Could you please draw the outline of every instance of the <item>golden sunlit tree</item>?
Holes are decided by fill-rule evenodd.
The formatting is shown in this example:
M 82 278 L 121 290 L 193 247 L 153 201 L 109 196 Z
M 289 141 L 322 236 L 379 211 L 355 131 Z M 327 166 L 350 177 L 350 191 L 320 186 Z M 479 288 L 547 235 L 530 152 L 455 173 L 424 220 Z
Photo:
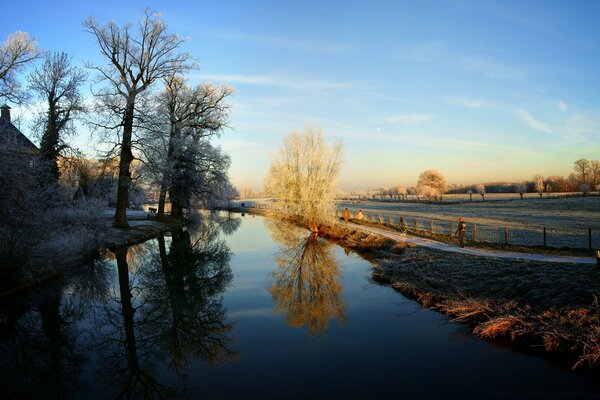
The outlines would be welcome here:
M 315 232 L 332 221 L 335 211 L 334 201 L 338 183 L 338 177 L 341 164 L 341 142 L 337 141 L 331 145 L 327 144 L 321 129 L 315 129 L 309 126 L 303 133 L 291 133 L 284 138 L 281 150 L 274 156 L 265 184 L 265 191 L 276 199 L 288 211 L 294 214 L 300 221 Z

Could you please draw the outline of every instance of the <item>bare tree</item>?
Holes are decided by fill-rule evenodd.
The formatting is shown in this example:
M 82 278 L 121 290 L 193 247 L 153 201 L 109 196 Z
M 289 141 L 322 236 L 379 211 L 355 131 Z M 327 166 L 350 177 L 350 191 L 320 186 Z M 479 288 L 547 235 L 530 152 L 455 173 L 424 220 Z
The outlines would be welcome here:
M 173 74 L 165 77 L 165 90 L 156 99 L 157 105 L 154 118 L 147 118 L 151 121 L 150 134 L 156 136 L 152 142 L 164 143 L 161 139 L 167 131 L 166 157 L 161 157 L 165 160 L 160 165 L 160 183 L 158 215 L 163 216 L 167 192 L 172 181 L 173 169 L 178 154 L 176 144 L 181 143 L 185 135 L 190 135 L 197 141 L 202 140 L 221 133 L 222 129 L 227 126 L 230 107 L 224 100 L 233 93 L 233 89 L 226 86 L 217 87 L 211 84 L 202 84 L 192 88 L 187 83 L 180 75 Z M 158 125 L 153 121 L 159 121 Z
M 600 160 L 591 160 L 590 163 L 590 167 L 591 187 L 595 189 L 596 185 L 600 183 Z
M 442 195 L 447 192 L 448 186 L 447 180 L 441 172 L 435 169 L 430 169 L 421 173 L 419 177 L 417 185 L 417 189 L 420 195 L 425 197 L 438 199 L 442 200 Z
M 49 177 L 52 181 L 57 182 L 59 178 L 59 173 L 57 161 L 61 151 L 66 147 L 64 140 L 66 134 L 73 132 L 72 122 L 77 113 L 84 111 L 83 100 L 79 89 L 86 78 L 86 74 L 80 69 L 71 65 L 70 57 L 65 53 L 56 52 L 47 56 L 42 66 L 34 71 L 29 78 L 29 87 L 46 103 L 47 109 L 41 113 L 35 122 L 35 130 L 41 133 L 40 157 L 48 163 Z
M 521 200 L 523 199 L 523 195 L 527 192 L 527 186 L 526 182 L 521 182 L 519 183 L 514 184 L 515 190 L 520 196 Z
M 334 215 L 335 207 L 334 201 L 337 190 L 338 177 L 341 164 L 341 143 L 338 141 L 331 146 L 327 144 L 321 130 L 307 127 L 304 133 L 292 133 L 284 137 L 282 146 L 278 154 L 273 159 L 270 170 L 265 182 L 265 191 L 276 198 L 280 203 L 293 213 L 314 232 L 318 232 L 321 227 L 331 221 Z
M 471 203 L 472 201 L 472 196 L 474 192 L 473 193 L 473 189 L 468 189 L 467 192 L 468 195 L 469 193 L 470 201 Z
M 585 159 L 580 159 L 574 162 L 574 170 L 581 184 L 586 184 L 590 183 L 589 181 L 591 170 L 591 165 L 589 160 Z
M 189 70 L 193 66 L 189 54 L 177 52 L 184 40 L 178 36 L 167 32 L 166 27 L 158 15 L 145 9 L 144 17 L 139 23 L 135 32 L 130 24 L 120 27 L 112 21 L 101 27 L 91 16 L 84 24 L 85 30 L 94 36 L 101 53 L 108 61 L 107 65 L 87 65 L 98 73 L 99 81 L 106 84 L 105 88 L 96 93 L 99 108 L 111 114 L 113 119 L 102 127 L 121 133 L 119 144 L 120 150 L 119 177 L 114 225 L 118 227 L 128 227 L 126 211 L 128 203 L 128 190 L 131 180 L 130 165 L 134 157 L 132 150 L 132 139 L 137 98 L 158 81 L 175 73 Z
M 540 198 L 542 198 L 545 186 L 544 185 L 544 180 L 543 176 L 539 175 L 535 175 L 533 178 L 534 186 L 535 191 L 539 193 Z
M 480 184 L 475 185 L 475 191 L 482 196 L 483 201 L 485 201 L 485 199 L 486 189 L 484 184 L 478 183 Z
M 39 51 L 35 40 L 25 32 L 14 32 L 5 40 L 0 49 L 0 96 L 15 103 L 19 103 L 23 100 L 24 96 L 20 89 L 20 85 L 16 75 L 28 64 L 39 56 Z

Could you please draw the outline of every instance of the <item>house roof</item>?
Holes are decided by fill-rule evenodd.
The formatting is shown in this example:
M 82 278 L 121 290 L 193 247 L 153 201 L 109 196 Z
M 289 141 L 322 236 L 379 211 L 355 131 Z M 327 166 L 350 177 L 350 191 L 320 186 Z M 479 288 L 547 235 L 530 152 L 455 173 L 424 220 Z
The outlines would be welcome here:
M 38 150 L 37 146 L 33 143 L 17 128 L 9 121 L 3 118 L 0 118 L 0 147 L 5 148 L 12 147 L 16 147 L 21 148 L 25 150 Z

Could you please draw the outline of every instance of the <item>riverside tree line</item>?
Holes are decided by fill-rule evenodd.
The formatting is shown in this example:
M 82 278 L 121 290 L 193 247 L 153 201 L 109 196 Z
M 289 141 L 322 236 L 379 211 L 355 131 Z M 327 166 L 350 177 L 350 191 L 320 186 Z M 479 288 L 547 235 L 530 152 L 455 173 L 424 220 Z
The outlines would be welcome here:
M 158 216 L 164 216 L 167 199 L 171 202 L 172 216 L 181 216 L 186 208 L 194 206 L 209 206 L 238 195 L 228 178 L 229 156 L 211 142 L 228 126 L 230 107 L 226 100 L 233 94 L 232 88 L 206 83 L 191 85 L 185 75 L 199 67 L 195 58 L 182 50 L 184 39 L 168 31 L 158 14 L 146 9 L 141 19 L 135 24 L 118 25 L 114 22 L 99 23 L 92 16 L 84 22 L 84 30 L 95 44 L 100 57 L 96 63 L 87 63 L 85 69 L 74 66 L 70 56 L 62 52 L 42 51 L 30 35 L 21 31 L 8 36 L 0 49 L 0 101 L 16 104 L 37 104 L 37 112 L 31 127 L 41 143 L 38 154 L 26 156 L 4 147 L 0 159 L 0 234 L 1 238 L 0 261 L 2 265 L 20 263 L 40 251 L 40 243 L 63 239 L 67 232 L 75 242 L 87 220 L 93 227 L 90 237 L 101 238 L 103 224 L 97 211 L 108 202 L 116 204 L 113 225 L 123 228 L 128 226 L 126 208 L 147 193 L 155 193 L 158 200 Z M 85 157 L 69 143 L 79 125 L 75 122 L 86 124 L 103 149 L 100 157 L 95 161 Z M 82 201 L 74 202 L 71 197 L 76 187 Z M 84 95 L 83 87 L 90 82 L 91 96 Z M 77 216 L 63 222 L 69 212 Z M 98 243 L 91 243 L 86 248 L 93 247 Z

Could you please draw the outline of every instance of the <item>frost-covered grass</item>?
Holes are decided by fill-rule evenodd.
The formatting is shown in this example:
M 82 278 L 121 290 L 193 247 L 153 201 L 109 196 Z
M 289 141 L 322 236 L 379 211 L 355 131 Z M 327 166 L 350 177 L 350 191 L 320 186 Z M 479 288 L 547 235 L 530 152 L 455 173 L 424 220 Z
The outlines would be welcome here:
M 597 297 L 600 293 L 600 274 L 595 267 L 475 257 L 445 253 L 415 247 L 408 248 L 400 255 L 379 261 L 374 273 L 374 277 L 389 283 L 396 289 L 426 306 L 440 311 L 453 317 L 456 321 L 466 323 L 472 326 L 474 333 L 484 338 L 502 338 L 531 348 L 542 349 L 567 356 L 573 367 L 597 367 L 600 357 L 600 309 Z
M 600 248 L 600 196 L 589 196 L 557 199 L 535 198 L 522 200 L 517 199 L 508 201 L 493 201 L 453 204 L 440 204 L 421 202 L 381 202 L 377 201 L 339 202 L 337 207 L 340 211 L 347 207 L 351 210 L 353 216 L 360 209 L 378 219 L 379 214 L 387 222 L 391 216 L 394 224 L 398 224 L 400 217 L 412 228 L 415 218 L 420 229 L 428 230 L 433 222 L 435 232 L 449 234 L 451 222 L 455 230 L 458 217 L 464 217 L 469 227 L 467 238 L 472 238 L 472 224 L 477 224 L 478 240 L 504 244 L 504 228 L 508 228 L 510 244 L 529 245 L 543 245 L 543 228 L 546 227 L 547 235 L 547 245 L 553 247 L 587 248 L 588 244 L 588 228 L 592 229 L 592 247 Z

